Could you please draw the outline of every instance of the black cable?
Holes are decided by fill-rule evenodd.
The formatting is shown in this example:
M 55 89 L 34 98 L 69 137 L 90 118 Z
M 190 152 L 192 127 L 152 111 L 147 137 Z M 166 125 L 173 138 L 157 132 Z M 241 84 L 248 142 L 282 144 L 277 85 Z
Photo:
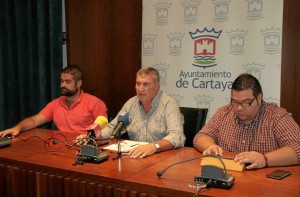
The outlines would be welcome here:
M 21 140 L 21 141 L 26 142 L 30 139 L 33 138 L 37 138 L 43 141 L 45 150 L 48 152 L 56 152 L 60 150 L 65 147 L 60 147 L 54 150 L 50 150 L 49 147 L 52 141 L 52 144 L 54 144 L 54 141 L 65 141 L 64 143 L 66 148 L 69 149 L 73 149 L 79 151 L 79 149 L 75 147 L 77 143 L 75 143 L 71 145 L 65 142 L 68 141 L 70 141 L 69 140 L 67 140 L 66 136 L 60 133 L 57 133 L 45 140 L 41 138 L 42 137 L 36 135 L 28 137 L 29 138 L 23 138 L 19 136 L 14 136 L 16 137 Z M 62 136 L 64 140 L 57 138 L 57 136 Z M 71 141 L 73 141 L 74 140 L 70 140 Z

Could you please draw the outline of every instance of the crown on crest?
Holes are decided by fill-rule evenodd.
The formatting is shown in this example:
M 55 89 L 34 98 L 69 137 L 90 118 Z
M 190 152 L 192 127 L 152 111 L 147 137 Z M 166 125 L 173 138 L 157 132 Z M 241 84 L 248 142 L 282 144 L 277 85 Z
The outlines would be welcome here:
M 192 39 L 198 38 L 201 37 L 209 37 L 218 38 L 220 35 L 222 31 L 223 30 L 217 31 L 216 32 L 214 28 L 213 28 L 210 30 L 209 30 L 205 27 L 202 31 L 198 29 L 193 33 L 194 32 L 189 32 L 191 37 L 192 37 Z

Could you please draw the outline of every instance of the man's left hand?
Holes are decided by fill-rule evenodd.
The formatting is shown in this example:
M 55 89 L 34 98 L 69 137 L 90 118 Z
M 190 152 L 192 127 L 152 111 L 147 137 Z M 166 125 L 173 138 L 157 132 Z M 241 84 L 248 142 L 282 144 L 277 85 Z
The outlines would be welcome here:
M 156 149 L 153 144 L 149 143 L 151 144 L 141 145 L 140 145 L 134 148 L 129 152 L 129 156 L 132 158 L 143 158 L 147 156 L 149 156 L 155 153 L 156 151 Z
M 264 155 L 260 153 L 253 151 L 249 152 L 243 152 L 236 155 L 234 159 L 236 162 L 240 162 L 242 164 L 251 164 L 247 166 L 246 165 L 246 169 L 264 168 L 266 165 L 266 163 Z

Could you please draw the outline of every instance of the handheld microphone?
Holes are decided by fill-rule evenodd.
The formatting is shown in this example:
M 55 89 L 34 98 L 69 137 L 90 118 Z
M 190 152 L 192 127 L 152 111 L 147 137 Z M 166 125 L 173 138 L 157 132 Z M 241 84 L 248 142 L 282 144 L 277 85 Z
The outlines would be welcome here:
M 130 124 L 130 120 L 129 115 L 130 117 L 130 112 L 125 112 L 121 114 L 120 114 L 118 118 L 118 123 L 114 130 L 112 135 L 111 136 L 111 140 L 112 140 L 120 135 L 120 133 L 123 129 L 125 127 L 129 125 Z
M 95 129 L 98 128 L 101 130 L 105 128 L 108 124 L 108 121 L 106 117 L 102 116 L 98 116 L 95 120 L 93 124 L 90 126 L 89 127 L 87 130 L 88 134 L 87 132 L 87 137 L 95 139 L 96 138 Z M 89 139 L 89 142 L 87 143 L 92 143 Z
M 106 117 L 104 116 L 98 116 L 95 120 L 93 124 L 88 127 L 87 130 L 93 130 L 99 126 L 101 128 L 99 129 L 103 129 L 108 125 L 108 121 Z

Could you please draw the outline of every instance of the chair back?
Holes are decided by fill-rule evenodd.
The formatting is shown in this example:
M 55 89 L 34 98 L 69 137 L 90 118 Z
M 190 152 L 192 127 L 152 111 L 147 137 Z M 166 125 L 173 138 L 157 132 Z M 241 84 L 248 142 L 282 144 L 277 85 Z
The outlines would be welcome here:
M 202 128 L 205 124 L 207 116 L 208 110 L 208 108 L 196 108 L 184 107 L 180 107 L 180 111 L 184 118 L 184 133 L 186 137 L 185 146 L 189 147 L 193 147 L 193 141 L 194 137 Z

